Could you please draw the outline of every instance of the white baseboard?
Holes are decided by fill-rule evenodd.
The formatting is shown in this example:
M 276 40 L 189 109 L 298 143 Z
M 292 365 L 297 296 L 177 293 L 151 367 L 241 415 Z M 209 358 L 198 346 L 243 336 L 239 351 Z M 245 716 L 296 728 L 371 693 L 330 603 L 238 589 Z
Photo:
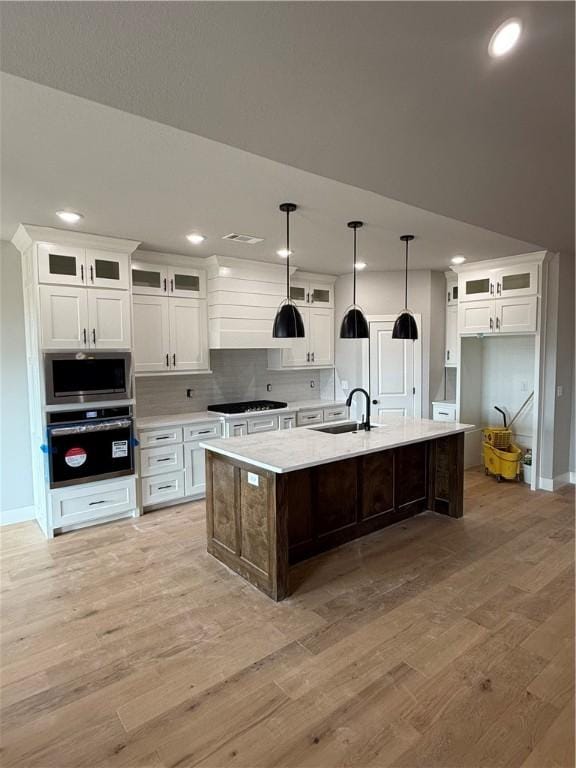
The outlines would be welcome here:
M 7 510 L 0 510 L 0 525 L 6 525 L 25 522 L 35 520 L 35 510 L 34 506 L 28 506 Z
M 572 472 L 567 472 L 552 479 L 540 477 L 538 481 L 538 488 L 547 491 L 553 492 L 565 485 L 571 483 L 575 483 L 576 477 L 576 473 Z
M 570 479 L 569 482 L 572 484 L 576 484 L 576 471 L 572 471 L 568 474 L 570 475 Z

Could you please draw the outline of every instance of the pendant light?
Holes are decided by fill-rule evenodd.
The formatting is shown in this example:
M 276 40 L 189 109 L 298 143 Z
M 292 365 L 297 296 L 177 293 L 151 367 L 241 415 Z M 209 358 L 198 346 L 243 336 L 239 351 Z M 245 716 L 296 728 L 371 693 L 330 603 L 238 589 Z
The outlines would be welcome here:
M 356 263 L 357 251 L 357 230 L 363 226 L 363 221 L 350 221 L 347 226 L 352 229 L 354 234 L 353 257 L 353 303 L 346 311 L 341 324 L 340 333 L 340 338 L 347 339 L 358 339 L 369 338 L 369 330 L 367 321 L 362 309 L 356 305 L 356 277 L 357 267 Z
M 297 209 L 297 205 L 293 203 L 283 203 L 278 207 L 281 212 L 286 213 L 286 247 L 285 251 L 286 255 L 286 289 L 287 293 L 286 297 L 278 308 L 274 321 L 273 328 L 273 338 L 302 338 L 305 336 L 303 320 L 298 308 L 290 296 L 290 214 Z
M 396 319 L 392 333 L 392 338 L 398 339 L 418 340 L 418 330 L 416 321 L 413 314 L 408 308 L 408 244 L 414 239 L 414 235 L 401 235 L 400 240 L 405 243 L 405 307 Z

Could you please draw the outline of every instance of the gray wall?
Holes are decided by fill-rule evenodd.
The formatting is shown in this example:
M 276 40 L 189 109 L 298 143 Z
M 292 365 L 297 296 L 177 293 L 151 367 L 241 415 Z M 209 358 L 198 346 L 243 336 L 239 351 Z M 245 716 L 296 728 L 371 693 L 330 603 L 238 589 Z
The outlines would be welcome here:
M 556 373 L 556 388 L 561 387 L 563 394 L 556 397 L 554 425 L 554 449 L 553 476 L 559 478 L 575 468 L 571 464 L 571 445 L 574 441 L 573 389 L 574 385 L 574 345 L 575 299 L 575 279 L 574 258 L 562 253 L 559 258 L 558 316 Z
M 33 504 L 33 497 L 31 477 L 31 453 L 28 403 L 23 301 L 20 254 L 12 244 L 6 241 L 0 241 L 0 351 L 1 373 L 0 404 L 0 507 L 3 519 L 7 511 L 23 508 Z

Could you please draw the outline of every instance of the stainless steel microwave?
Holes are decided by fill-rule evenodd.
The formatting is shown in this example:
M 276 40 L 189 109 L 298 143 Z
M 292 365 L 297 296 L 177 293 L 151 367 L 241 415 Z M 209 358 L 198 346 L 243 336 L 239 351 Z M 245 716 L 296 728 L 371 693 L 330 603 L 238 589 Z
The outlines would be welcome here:
M 44 354 L 44 364 L 46 395 L 46 404 L 88 403 L 106 400 L 122 400 L 131 398 L 131 352 L 119 352 L 97 351 L 90 352 L 79 351 L 75 352 L 53 352 Z

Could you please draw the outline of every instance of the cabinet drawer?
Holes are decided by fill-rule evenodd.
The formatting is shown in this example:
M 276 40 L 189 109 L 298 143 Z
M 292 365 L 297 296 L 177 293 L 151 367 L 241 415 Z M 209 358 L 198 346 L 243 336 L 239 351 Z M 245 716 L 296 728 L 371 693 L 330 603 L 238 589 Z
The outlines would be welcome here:
M 456 406 L 453 404 L 439 404 L 433 403 L 433 420 L 440 421 L 456 421 Z
M 152 477 L 143 477 L 141 481 L 142 485 L 142 502 L 144 506 L 149 506 L 173 500 L 184 497 L 184 472 L 180 471 L 159 475 Z
M 264 417 L 251 418 L 247 420 L 247 428 L 248 434 L 252 434 L 261 432 L 274 431 L 278 429 L 278 416 L 262 416 Z
M 170 428 L 145 431 L 139 433 L 139 438 L 141 449 L 152 447 L 174 444 L 182 442 L 183 434 L 182 427 L 170 427 Z
M 119 481 L 114 481 L 110 483 L 102 482 L 85 486 L 67 488 L 51 492 L 53 524 L 54 528 L 87 522 L 135 510 L 136 505 L 135 496 L 135 480 L 133 476 Z
M 215 423 L 199 424 L 184 426 L 184 440 L 186 441 L 203 440 L 213 438 L 219 438 L 221 435 L 221 426 L 220 422 Z
M 141 474 L 143 477 L 172 472 L 183 469 L 183 446 L 180 444 L 178 445 L 144 449 L 140 453 L 140 462 Z
M 323 410 L 323 417 L 325 422 L 343 420 L 347 419 L 348 415 L 348 410 L 346 406 L 339 406 L 337 407 L 327 408 Z
M 226 437 L 230 437 L 243 436 L 247 434 L 247 420 L 232 420 L 226 424 Z
M 298 412 L 297 418 L 297 422 L 298 426 L 319 423 L 323 423 L 323 412 L 321 408 L 316 410 L 307 410 Z

